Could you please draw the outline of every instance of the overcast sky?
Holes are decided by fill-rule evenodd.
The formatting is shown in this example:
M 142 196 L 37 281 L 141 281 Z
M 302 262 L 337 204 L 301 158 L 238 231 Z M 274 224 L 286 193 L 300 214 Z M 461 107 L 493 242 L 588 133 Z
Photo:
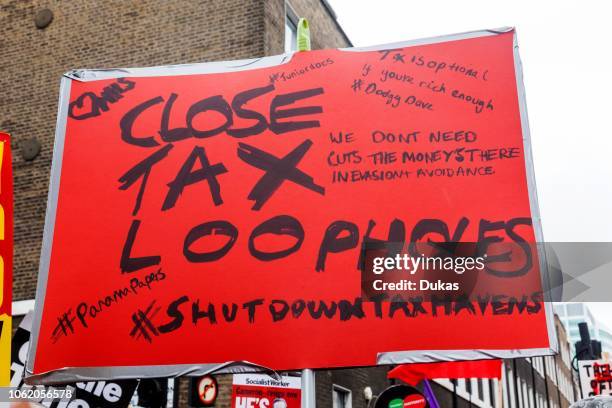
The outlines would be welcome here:
M 539 200 L 545 240 L 551 242 L 612 241 L 612 32 L 609 25 L 612 8 L 607 1 L 594 0 L 574 1 L 557 0 L 467 1 L 445 0 L 411 1 L 389 0 L 328 0 L 338 15 L 338 20 L 355 46 L 366 46 L 468 31 L 506 26 L 516 26 L 524 73 Z M 612 304 L 589 305 L 599 320 L 612 329 Z

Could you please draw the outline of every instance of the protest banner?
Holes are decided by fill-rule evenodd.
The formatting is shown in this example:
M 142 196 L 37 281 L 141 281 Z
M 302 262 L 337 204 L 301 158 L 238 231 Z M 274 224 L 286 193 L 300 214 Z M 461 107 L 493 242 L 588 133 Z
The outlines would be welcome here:
M 544 302 L 540 278 L 546 277 L 545 259 L 527 245 L 541 239 L 522 78 L 514 30 L 489 30 L 363 49 L 321 50 L 242 61 L 148 68 L 70 71 L 63 79 L 33 330 L 32 358 L 28 363 L 29 381 L 43 383 L 113 375 L 124 378 L 205 375 L 215 368 L 232 371 L 231 362 L 246 361 L 279 370 L 510 357 L 551 354 L 556 344 L 550 305 Z M 387 241 L 402 244 L 433 241 L 476 242 L 482 252 L 498 241 L 517 244 L 520 269 L 504 271 L 497 268 L 500 254 L 489 259 L 483 274 L 495 281 L 495 291 L 468 303 L 444 297 L 426 304 L 418 300 L 389 302 L 382 298 L 361 298 L 360 271 L 363 244 Z M 505 293 L 511 280 L 516 288 L 536 276 L 537 288 L 518 299 Z
M 231 408 L 300 408 L 301 404 L 301 377 L 283 376 L 279 379 L 275 379 L 270 376 L 262 374 L 235 374 L 233 377 Z
M 610 362 L 602 360 L 578 360 L 579 376 L 582 398 L 599 395 L 612 395 L 612 373 L 610 369 Z
M 7 386 L 10 381 L 11 349 L 12 319 L 12 290 L 13 246 L 13 202 L 12 163 L 10 138 L 8 134 L 0 132 L 0 286 L 0 386 Z
M 431 363 L 425 363 L 403 364 L 397 366 L 388 372 L 387 378 L 392 379 L 399 379 L 412 386 L 418 385 L 422 380 L 431 379 L 441 379 L 479 378 L 496 378 L 501 380 L 502 366 L 502 361 L 497 359 L 490 359 L 488 360 L 462 361 Z
M 12 360 L 10 370 L 10 386 L 16 388 L 15 393 L 23 392 L 23 397 L 32 402 L 38 402 L 48 408 L 93 408 L 97 407 L 120 408 L 128 407 L 131 398 L 138 384 L 137 380 L 82 382 L 74 384 L 67 384 L 55 388 L 51 386 L 45 387 L 40 385 L 32 386 L 25 384 L 24 375 L 30 338 L 32 319 L 32 312 L 29 312 L 23 319 L 15 332 L 12 341 Z M 54 393 L 59 396 L 55 398 L 52 397 Z
M 438 404 L 435 400 L 431 403 L 425 395 L 412 386 L 402 385 L 393 385 L 384 390 L 375 401 L 374 408 L 436 408 L 439 406 L 432 407 L 431 404 Z

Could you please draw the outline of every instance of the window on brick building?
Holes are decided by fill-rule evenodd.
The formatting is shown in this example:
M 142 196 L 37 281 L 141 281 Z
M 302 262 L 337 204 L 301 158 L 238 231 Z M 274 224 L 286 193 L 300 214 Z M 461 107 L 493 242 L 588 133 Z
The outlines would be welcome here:
M 333 395 L 333 408 L 351 408 L 352 405 L 351 400 L 351 391 L 343 387 L 337 385 L 333 385 L 332 389 Z
M 290 52 L 297 50 L 297 29 L 298 19 L 296 14 L 288 3 L 286 3 L 285 8 L 286 8 L 285 29 L 285 45 L 284 49 L 285 53 Z

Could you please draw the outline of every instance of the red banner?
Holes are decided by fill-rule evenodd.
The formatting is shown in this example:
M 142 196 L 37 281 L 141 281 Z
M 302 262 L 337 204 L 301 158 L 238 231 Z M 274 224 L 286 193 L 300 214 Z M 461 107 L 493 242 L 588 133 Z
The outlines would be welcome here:
M 505 350 L 547 351 L 551 342 L 541 292 L 518 300 L 518 307 L 502 292 L 510 276 L 491 273 L 501 291 L 468 306 L 452 302 L 426 305 L 361 299 L 359 268 L 362 244 L 379 240 L 396 242 L 469 241 L 487 245 L 493 242 L 533 243 L 539 230 L 529 146 L 513 32 L 497 33 L 486 31 L 373 50 L 323 50 L 262 59 L 250 62 L 112 71 L 81 71 L 64 80 L 39 291 L 35 353 L 30 369 L 34 375 L 60 370 L 96 378 L 96 372 L 79 368 L 190 365 L 246 360 L 278 369 L 361 366 L 418 359 L 422 350 L 468 350 L 461 358 L 503 357 Z M 453 359 L 460 354 L 438 352 L 433 360 Z M 537 267 L 537 254 L 528 260 Z M 393 352 L 413 352 L 409 357 Z
M 440 362 L 436 363 L 416 363 L 399 365 L 388 372 L 387 377 L 401 380 L 410 385 L 415 386 L 423 380 L 434 379 L 442 379 L 446 378 L 450 379 L 471 378 L 494 378 L 501 379 L 502 369 L 502 361 L 497 359 L 489 360 L 465 361 Z
M 10 382 L 12 322 L 12 279 L 13 257 L 13 198 L 12 165 L 10 138 L 8 134 L 0 132 L 0 282 L 1 286 L 0 293 L 0 386 L 8 386 Z

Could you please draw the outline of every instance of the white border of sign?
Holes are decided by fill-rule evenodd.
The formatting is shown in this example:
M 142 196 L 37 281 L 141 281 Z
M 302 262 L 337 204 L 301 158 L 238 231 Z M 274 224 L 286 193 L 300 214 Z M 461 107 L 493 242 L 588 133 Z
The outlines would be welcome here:
M 71 81 L 91 81 L 124 77 L 144 77 L 186 75 L 242 71 L 285 64 L 291 60 L 293 53 L 247 60 L 141 68 L 94 70 L 73 70 L 66 73 L 61 82 L 56 131 L 46 216 L 39 269 L 36 302 L 26 374 L 26 381 L 31 384 L 47 384 L 107 379 L 150 378 L 185 376 L 200 376 L 212 373 L 234 373 L 273 370 L 248 362 L 238 362 L 145 366 L 85 367 L 67 367 L 33 376 L 33 369 L 45 297 L 54 231 L 71 85 Z M 538 252 L 545 296 L 545 309 L 550 347 L 518 350 L 432 350 L 380 352 L 376 364 L 392 364 L 405 363 L 528 357 L 554 354 L 559 349 L 554 325 L 552 304 L 549 295 L 550 281 L 545 253 L 538 244 Z M 504 27 L 395 43 L 371 47 L 339 49 L 348 52 L 357 52 L 399 48 L 496 35 L 509 32 L 514 32 L 514 61 L 519 101 L 529 196 L 533 226 L 537 242 L 544 242 L 538 204 L 521 63 L 514 28 Z

